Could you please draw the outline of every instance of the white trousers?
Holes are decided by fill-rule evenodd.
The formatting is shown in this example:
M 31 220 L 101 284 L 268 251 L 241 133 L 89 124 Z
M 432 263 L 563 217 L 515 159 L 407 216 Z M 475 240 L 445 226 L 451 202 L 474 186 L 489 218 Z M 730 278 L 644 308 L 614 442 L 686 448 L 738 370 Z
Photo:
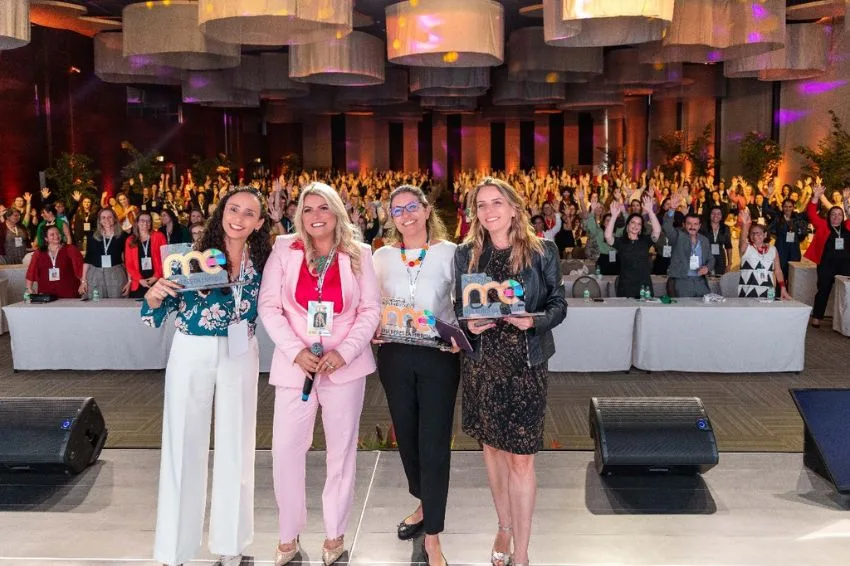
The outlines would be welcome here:
M 215 442 L 209 535 L 209 549 L 215 555 L 239 555 L 253 540 L 255 431 L 258 388 L 259 362 L 257 339 L 251 338 L 248 353 L 236 358 L 229 357 L 226 337 L 189 336 L 177 331 L 174 338 L 166 372 L 162 448 L 154 559 L 168 565 L 180 564 L 194 559 L 202 543 L 207 487 L 207 477 L 212 409 L 215 400 Z

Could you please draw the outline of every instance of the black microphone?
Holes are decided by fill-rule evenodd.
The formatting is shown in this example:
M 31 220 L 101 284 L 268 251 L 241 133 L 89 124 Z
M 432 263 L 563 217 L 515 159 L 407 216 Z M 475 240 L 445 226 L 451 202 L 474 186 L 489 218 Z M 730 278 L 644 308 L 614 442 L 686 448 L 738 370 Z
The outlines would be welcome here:
M 307 377 L 305 377 L 304 383 L 302 389 L 302 401 L 308 401 L 312 389 L 315 376 L 315 372 L 310 372 Z M 324 353 L 322 344 L 318 342 L 311 344 L 310 350 L 316 357 L 321 357 Z

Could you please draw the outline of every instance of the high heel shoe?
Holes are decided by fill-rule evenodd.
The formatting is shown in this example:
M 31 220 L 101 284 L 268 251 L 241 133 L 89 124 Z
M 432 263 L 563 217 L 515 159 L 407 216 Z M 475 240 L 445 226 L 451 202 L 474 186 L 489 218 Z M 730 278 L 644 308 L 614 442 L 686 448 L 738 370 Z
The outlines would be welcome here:
M 337 561 L 345 551 L 343 536 L 341 536 L 336 539 L 333 539 L 331 542 L 339 541 L 339 545 L 332 548 L 328 548 L 323 545 L 322 550 L 322 559 L 324 566 L 329 566 Z
M 424 549 L 425 558 L 428 565 L 430 565 L 430 557 L 429 557 L 427 549 Z M 441 557 L 445 566 L 449 566 L 449 564 L 446 559 L 444 554 L 441 551 Z
M 494 547 L 491 552 L 491 566 L 510 566 L 512 562 L 512 555 L 510 551 L 504 552 L 499 552 Z M 512 533 L 513 532 L 511 527 L 505 527 L 498 523 L 498 531 L 506 533 Z M 510 545 L 510 539 L 509 541 L 509 547 Z
M 275 566 L 283 566 L 292 561 L 299 551 L 299 538 L 297 537 L 294 542 L 293 548 L 289 550 L 284 551 L 280 549 L 280 544 L 276 547 L 275 562 L 274 561 Z

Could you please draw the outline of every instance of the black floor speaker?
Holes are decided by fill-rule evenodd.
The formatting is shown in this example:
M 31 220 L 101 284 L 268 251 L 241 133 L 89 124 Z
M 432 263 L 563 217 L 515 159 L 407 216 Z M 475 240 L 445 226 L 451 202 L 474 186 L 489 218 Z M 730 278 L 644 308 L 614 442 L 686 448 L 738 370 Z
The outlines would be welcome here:
M 77 474 L 96 461 L 105 443 L 108 432 L 100 409 L 93 398 L 0 397 L 0 467 L 11 468 L 25 468 L 43 471 L 62 471 Z
M 595 443 L 595 464 L 599 474 L 662 472 L 693 474 L 707 471 L 718 463 L 718 453 L 715 438 L 710 421 L 700 399 L 692 397 L 595 397 L 591 399 L 589 414 L 590 433 Z
M 850 449 L 847 442 L 850 437 L 850 389 L 826 388 L 828 389 L 791 389 L 790 393 L 804 422 L 804 465 L 831 482 L 839 493 L 850 494 Z

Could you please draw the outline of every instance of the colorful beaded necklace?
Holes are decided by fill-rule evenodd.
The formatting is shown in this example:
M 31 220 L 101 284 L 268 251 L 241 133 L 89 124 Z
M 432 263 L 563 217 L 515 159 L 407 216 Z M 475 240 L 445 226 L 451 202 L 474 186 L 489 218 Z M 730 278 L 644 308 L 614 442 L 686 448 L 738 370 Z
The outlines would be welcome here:
M 429 243 L 426 241 L 417 258 L 411 259 L 409 261 L 406 255 L 406 249 L 403 241 L 400 245 L 401 257 L 402 262 L 408 267 L 412 268 L 421 265 L 425 258 L 429 248 Z

